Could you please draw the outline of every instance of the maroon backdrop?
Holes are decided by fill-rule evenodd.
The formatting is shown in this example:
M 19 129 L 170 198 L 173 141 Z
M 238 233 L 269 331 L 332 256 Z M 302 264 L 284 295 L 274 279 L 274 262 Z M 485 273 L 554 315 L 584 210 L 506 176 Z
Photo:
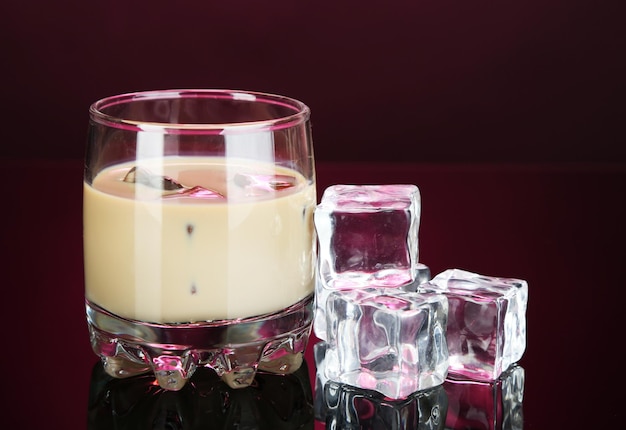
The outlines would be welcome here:
M 83 306 L 81 200 L 82 162 L 89 104 L 102 97 L 138 90 L 200 87 L 248 89 L 278 93 L 301 99 L 311 106 L 320 191 L 334 183 L 409 182 L 420 186 L 423 207 L 419 256 L 435 273 L 453 266 L 491 275 L 525 278 L 531 286 L 528 320 L 529 345 L 522 363 L 528 372 L 524 410 L 527 429 L 582 428 L 617 428 L 622 421 L 612 344 L 621 337 L 619 319 L 624 304 L 621 272 L 625 260 L 626 154 L 623 101 L 626 97 L 626 33 L 623 25 L 626 7 L 624 0 L 491 0 L 331 0 L 216 1 L 114 0 L 8 1 L 0 3 L 2 63 L 2 138 L 0 160 L 7 169 L 5 200 L 17 210 L 0 210 L 0 239 L 7 301 L 2 317 L 9 396 L 6 418 L 16 428 L 84 428 L 91 366 L 97 360 L 89 346 Z
M 0 7 L 4 81 L 2 92 L 3 143 L 0 156 L 63 158 L 82 158 L 89 104 L 100 97 L 137 90 L 192 87 L 238 88 L 280 93 L 304 100 L 312 109 L 317 160 L 428 161 L 626 161 L 621 103 L 625 95 L 623 0 L 445 1 L 274 0 L 270 2 L 247 0 L 174 2 L 162 0 L 121 1 L 37 0 L 4 2 Z

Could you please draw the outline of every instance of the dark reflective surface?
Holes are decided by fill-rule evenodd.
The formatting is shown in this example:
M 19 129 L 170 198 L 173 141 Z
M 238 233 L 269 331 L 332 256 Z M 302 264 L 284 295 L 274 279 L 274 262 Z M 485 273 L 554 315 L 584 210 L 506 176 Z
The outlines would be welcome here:
M 241 389 L 231 389 L 210 369 L 200 367 L 185 387 L 179 391 L 168 391 L 160 388 L 153 375 L 149 374 L 122 379 L 114 379 L 105 372 L 101 363 L 94 365 L 91 377 L 87 412 L 88 430 L 139 429 L 154 430 L 231 429 L 270 430 L 314 429 L 345 430 L 523 430 L 523 405 L 525 374 L 522 366 L 514 365 L 496 381 L 490 382 L 448 378 L 443 385 L 415 393 L 405 399 L 390 399 L 375 391 L 361 389 L 345 384 L 329 381 L 319 385 L 319 377 L 312 392 L 309 369 L 306 362 L 296 373 L 283 376 L 259 372 L 252 386 Z
M 626 165 L 491 165 L 355 164 L 327 165 L 318 163 L 317 178 L 320 190 L 334 183 L 414 183 L 421 189 L 423 210 L 420 231 L 420 260 L 430 267 L 433 275 L 454 267 L 494 276 L 511 276 L 529 281 L 527 348 L 519 364 L 524 368 L 523 419 L 524 430 L 556 430 L 620 429 L 624 427 L 619 345 L 623 334 L 620 322 L 625 296 L 622 272 L 626 258 Z M 85 429 L 98 401 L 89 399 L 93 366 L 98 360 L 91 349 L 85 314 L 82 264 L 82 161 L 54 162 L 31 160 L 4 161 L 6 190 L 0 213 L 3 285 L 2 333 L 3 403 L 2 429 Z M 219 402 L 206 398 L 189 399 L 184 392 L 177 396 L 159 396 L 161 404 L 187 414 L 191 405 L 213 408 Z M 134 411 L 154 411 L 157 396 L 145 396 L 132 390 L 123 395 L 118 390 L 116 405 L 136 404 Z M 311 382 L 315 376 L 311 341 L 305 357 Z M 448 397 L 448 412 L 456 407 Z M 324 424 L 316 421 L 315 430 L 324 429 Z
M 447 396 L 443 386 L 435 387 L 412 394 L 405 399 L 397 400 L 389 399 L 375 391 L 361 389 L 345 384 L 332 381 L 327 381 L 322 387 L 316 387 L 315 396 L 315 414 L 318 421 L 323 422 L 326 429 L 375 430 L 443 430 L 446 418 L 447 406 Z
M 160 388 L 152 374 L 121 379 L 114 379 L 105 372 L 100 362 L 93 369 L 89 393 L 88 416 L 88 430 L 148 429 L 153 430 L 236 429 L 261 430 L 279 430 L 314 429 L 312 393 L 306 362 L 296 373 L 288 375 L 257 373 L 253 386 L 239 389 L 229 388 L 211 369 L 203 368 L 198 369 L 186 386 L 179 391 L 168 391 Z
M 318 421 L 318 428 L 333 430 L 337 429 L 382 430 L 522 430 L 524 426 L 523 408 L 525 372 L 521 366 L 514 364 L 495 381 L 478 381 L 470 379 L 447 378 L 445 384 L 415 393 L 405 399 L 390 399 L 377 392 L 358 388 L 345 384 L 327 380 L 320 374 L 320 368 L 316 374 L 315 393 L 315 416 Z
M 446 430 L 520 430 L 524 429 L 523 407 L 525 376 L 525 370 L 520 366 L 515 364 L 500 375 L 496 381 L 488 382 L 475 381 L 470 379 L 458 379 L 450 377 L 446 380 L 443 386 L 448 396 L 448 409 L 446 419 Z

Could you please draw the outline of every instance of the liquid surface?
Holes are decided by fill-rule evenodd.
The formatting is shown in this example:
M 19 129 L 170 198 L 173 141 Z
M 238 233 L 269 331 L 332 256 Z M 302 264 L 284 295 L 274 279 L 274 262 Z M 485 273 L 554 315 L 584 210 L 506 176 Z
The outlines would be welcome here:
M 315 187 L 295 171 L 266 164 L 236 163 L 229 159 L 196 157 L 168 157 L 139 166 L 149 180 L 129 180 L 129 172 L 137 164 L 125 164 L 110 167 L 99 173 L 91 184 L 84 184 L 84 233 L 86 296 L 88 300 L 121 317 L 153 322 L 191 322 L 249 317 L 283 309 L 312 293 L 314 286 L 315 237 L 312 215 L 316 202 Z M 170 186 L 158 185 L 163 178 Z M 194 187 L 202 187 L 201 193 L 193 192 Z

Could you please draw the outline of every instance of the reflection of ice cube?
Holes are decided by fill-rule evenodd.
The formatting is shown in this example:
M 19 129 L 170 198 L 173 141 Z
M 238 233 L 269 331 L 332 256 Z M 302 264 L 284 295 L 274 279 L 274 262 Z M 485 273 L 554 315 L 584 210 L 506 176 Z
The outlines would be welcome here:
M 475 429 L 496 430 L 523 430 L 523 401 L 525 373 L 523 368 L 514 363 L 506 372 L 502 373 L 496 381 L 478 381 L 471 379 L 457 379 L 449 375 L 443 385 L 448 397 L 448 411 L 446 421 L 446 429 L 453 430 Z
M 479 380 L 494 380 L 513 363 L 518 361 L 523 355 L 526 345 L 526 312 L 528 289 L 526 281 L 517 279 L 489 277 L 466 271 L 451 268 L 434 277 L 431 282 L 420 285 L 418 292 L 433 292 L 445 294 L 448 298 L 449 307 L 448 316 L 447 335 L 450 364 L 449 372 Z
M 313 347 L 313 353 L 316 371 L 316 376 L 314 384 L 314 414 L 316 419 L 323 421 L 327 413 L 323 394 L 324 392 L 324 387 L 328 381 L 328 377 L 326 376 L 325 363 L 325 358 L 328 347 L 327 343 L 323 341 L 316 343 Z
M 404 399 L 394 400 L 386 397 L 377 391 L 367 390 L 331 380 L 326 377 L 326 365 L 325 356 L 329 345 L 324 342 L 319 342 L 314 347 L 316 370 L 315 398 L 314 407 L 316 419 L 325 423 L 327 428 L 369 430 L 377 429 L 394 430 L 443 430 L 447 411 L 447 397 L 442 385 L 413 393 Z
M 418 233 L 420 213 L 420 196 L 418 188 L 414 185 L 396 184 L 398 185 L 335 185 L 327 188 L 315 212 L 315 223 L 320 244 L 320 275 L 323 281 L 332 288 L 346 288 L 358 286 L 387 286 L 405 284 L 414 280 L 418 255 Z
M 397 290 L 390 294 L 387 289 L 364 289 L 331 293 L 328 299 L 326 319 L 329 348 L 326 355 L 328 379 L 366 389 L 376 390 L 389 397 L 396 399 L 403 398 L 416 391 L 442 384 L 448 368 L 448 357 L 445 334 L 446 330 L 447 301 L 444 295 L 429 293 L 413 293 Z

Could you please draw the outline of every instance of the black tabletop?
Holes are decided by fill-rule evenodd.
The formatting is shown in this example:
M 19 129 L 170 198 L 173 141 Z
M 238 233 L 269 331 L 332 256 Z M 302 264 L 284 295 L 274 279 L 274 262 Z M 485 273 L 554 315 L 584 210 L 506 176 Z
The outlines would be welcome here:
M 523 429 L 589 429 L 621 427 L 623 396 L 620 385 L 621 341 L 619 321 L 622 310 L 626 232 L 626 165 L 473 165 L 369 164 L 319 164 L 317 170 L 319 193 L 329 185 L 339 183 L 411 183 L 418 186 L 423 199 L 420 232 L 420 259 L 435 274 L 449 268 L 459 268 L 487 275 L 520 278 L 529 282 L 527 350 L 518 364 L 524 371 L 523 400 L 515 413 L 523 412 Z M 315 367 L 312 337 L 302 369 L 288 378 L 261 374 L 251 389 L 235 392 L 220 384 L 207 368 L 198 371 L 189 387 L 178 393 L 161 392 L 146 375 L 132 380 L 113 380 L 105 375 L 91 350 L 84 312 L 82 257 L 82 161 L 3 160 L 6 170 L 2 216 L 3 280 L 3 334 L 2 365 L 4 377 L 4 428 L 79 428 L 102 429 L 125 428 L 325 428 L 325 424 L 315 418 Z M 367 410 L 382 419 L 389 406 L 372 394 L 358 394 Z M 405 411 L 434 407 L 441 393 L 435 391 L 399 408 Z M 458 411 L 459 405 L 448 398 L 446 411 Z M 352 397 L 349 387 L 334 387 Z M 335 420 L 335 428 L 348 428 Z M 474 423 L 462 428 L 480 428 Z

